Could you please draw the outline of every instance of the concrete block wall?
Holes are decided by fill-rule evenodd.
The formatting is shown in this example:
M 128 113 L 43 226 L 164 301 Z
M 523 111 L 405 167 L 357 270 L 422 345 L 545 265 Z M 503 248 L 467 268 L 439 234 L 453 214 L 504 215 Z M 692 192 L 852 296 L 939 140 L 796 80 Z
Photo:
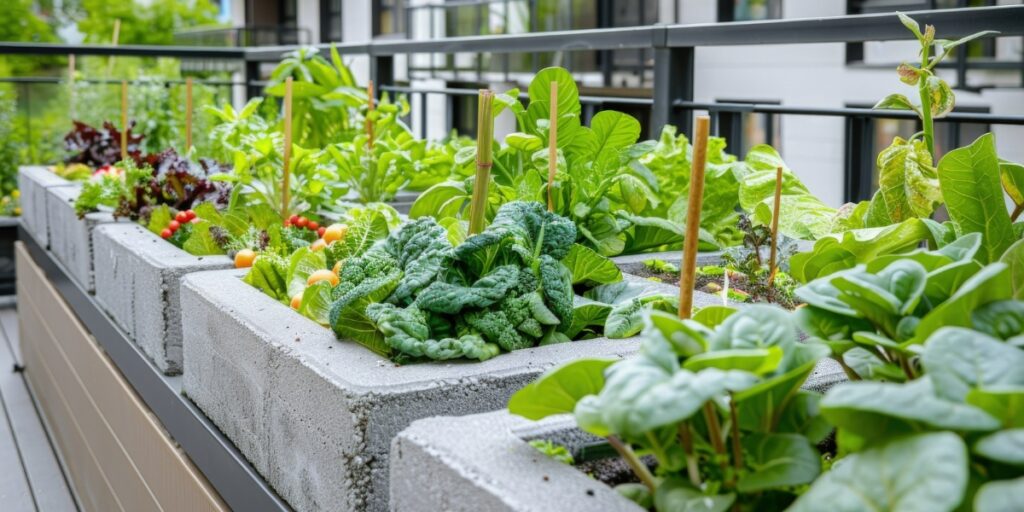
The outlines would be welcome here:
M 182 352 L 180 278 L 191 272 L 232 268 L 233 264 L 226 256 L 194 256 L 174 246 L 137 223 L 132 222 L 107 225 L 96 229 L 93 236 L 96 285 L 96 299 L 111 317 L 157 366 L 164 374 L 175 375 L 182 372 Z
M 46 191 L 50 187 L 71 185 L 71 183 L 51 172 L 46 166 L 23 166 L 18 168 L 18 186 L 21 193 L 21 206 L 22 210 L 21 223 L 41 247 L 47 248 L 49 244 Z
M 49 233 L 49 248 L 58 261 L 62 264 L 74 280 L 84 289 L 89 292 L 95 291 L 92 231 L 99 225 L 118 222 L 110 213 L 102 212 L 90 213 L 80 219 L 74 209 L 74 203 L 81 191 L 81 185 L 75 184 L 66 186 L 56 186 L 46 189 L 47 218 Z M 126 218 L 119 222 L 129 222 Z
M 220 428 L 283 498 L 298 510 L 386 510 L 388 506 L 388 456 L 392 438 L 416 419 L 440 415 L 462 415 L 502 409 L 513 393 L 554 365 L 583 357 L 622 357 L 637 350 L 636 339 L 599 339 L 520 350 L 483 362 L 454 361 L 397 366 L 354 342 L 339 342 L 332 331 L 307 319 L 241 281 L 242 271 L 192 273 L 183 278 L 181 295 L 184 356 L 183 392 Z

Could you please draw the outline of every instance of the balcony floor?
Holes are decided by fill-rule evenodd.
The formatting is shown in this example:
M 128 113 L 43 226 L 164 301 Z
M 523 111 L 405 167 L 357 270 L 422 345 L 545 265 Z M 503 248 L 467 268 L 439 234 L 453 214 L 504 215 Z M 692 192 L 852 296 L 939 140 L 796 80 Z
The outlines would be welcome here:
M 19 370 L 22 363 L 18 346 L 18 325 L 17 312 L 13 297 L 0 297 L 0 509 L 13 512 L 30 511 L 77 511 L 78 507 L 39 413 L 31 396 L 25 378 Z

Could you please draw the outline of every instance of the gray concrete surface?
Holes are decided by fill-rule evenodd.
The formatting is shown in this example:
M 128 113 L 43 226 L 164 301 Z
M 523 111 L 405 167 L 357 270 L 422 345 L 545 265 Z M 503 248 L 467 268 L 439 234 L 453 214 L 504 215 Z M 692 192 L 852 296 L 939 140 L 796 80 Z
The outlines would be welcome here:
M 48 187 L 69 185 L 72 183 L 51 172 L 47 166 L 21 166 L 18 170 L 18 186 L 21 194 L 22 222 L 26 229 L 43 248 L 47 248 L 49 244 L 46 191 Z
M 96 289 L 97 301 L 136 344 L 165 374 L 174 375 L 182 372 L 182 348 L 180 290 L 180 277 L 192 272 L 232 268 L 233 262 L 226 256 L 194 256 L 178 248 L 133 221 L 102 226 L 95 229 L 93 236 Z
M 184 357 L 183 390 L 241 451 L 282 497 L 298 510 L 386 510 L 388 498 L 388 458 L 392 438 L 416 419 L 441 415 L 457 416 L 501 409 L 513 393 L 554 365 L 583 357 L 622 357 L 637 350 L 636 339 L 617 340 L 599 339 L 520 350 L 483 362 L 456 361 L 398 366 L 352 341 L 339 342 L 332 331 L 311 321 L 241 281 L 241 271 L 191 273 L 183 278 L 181 296 Z
M 80 183 L 66 186 L 56 186 L 48 188 L 46 196 L 49 229 L 50 251 L 76 281 L 88 292 L 95 292 L 92 232 L 98 225 L 117 222 L 110 213 L 102 212 L 91 213 L 80 219 L 75 211 L 74 203 L 81 191 Z M 125 218 L 119 222 L 128 222 Z

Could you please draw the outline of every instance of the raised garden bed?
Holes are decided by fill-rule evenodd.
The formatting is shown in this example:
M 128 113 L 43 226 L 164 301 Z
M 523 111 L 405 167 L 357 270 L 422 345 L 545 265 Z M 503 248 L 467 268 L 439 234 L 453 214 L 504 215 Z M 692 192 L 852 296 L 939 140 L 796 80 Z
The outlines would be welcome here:
M 97 300 L 111 317 L 157 366 L 163 372 L 172 376 L 182 372 L 182 349 L 180 287 L 180 278 L 191 272 L 232 268 L 233 264 L 227 256 L 194 256 L 174 246 L 136 223 L 117 223 L 96 228 L 93 237 Z
M 184 353 L 184 392 L 211 418 L 277 491 L 297 509 L 347 509 L 386 510 L 390 440 L 413 421 L 428 416 L 471 414 L 503 408 L 512 394 L 551 366 L 582 357 L 621 357 L 636 350 L 636 339 L 597 339 L 518 350 L 478 363 L 460 361 L 397 366 L 353 342 L 339 342 L 333 332 L 303 317 L 241 281 L 242 271 L 192 273 L 183 279 L 181 294 Z M 697 301 L 714 302 L 713 298 L 699 296 Z
M 51 187 L 71 185 L 72 183 L 58 176 L 43 166 L 23 166 L 18 168 L 18 184 L 21 195 L 20 199 L 22 210 L 21 223 L 43 248 L 49 248 L 49 226 L 47 214 L 47 189 Z
M 75 209 L 74 203 L 81 191 L 81 186 L 76 184 L 46 188 L 47 212 L 46 216 L 49 232 L 49 248 L 59 262 L 64 266 L 75 281 L 90 293 L 95 291 L 93 247 L 93 231 L 99 225 L 117 222 L 130 222 L 125 219 L 115 219 L 112 214 L 105 212 L 90 212 L 80 219 Z

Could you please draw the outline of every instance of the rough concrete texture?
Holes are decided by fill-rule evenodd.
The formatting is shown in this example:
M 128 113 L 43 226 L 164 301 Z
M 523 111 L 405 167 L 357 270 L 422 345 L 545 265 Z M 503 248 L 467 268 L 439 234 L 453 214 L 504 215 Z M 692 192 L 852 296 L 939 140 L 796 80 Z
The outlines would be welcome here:
M 534 439 L 550 440 L 573 451 L 596 438 L 576 428 L 574 420 L 568 415 L 549 417 L 537 423 L 501 411 L 461 417 L 437 417 L 415 421 L 395 437 L 391 448 L 390 503 L 393 512 L 432 510 L 461 511 L 545 511 L 552 510 L 589 512 L 597 510 L 638 512 L 642 509 L 620 495 L 612 488 L 586 475 L 580 470 L 547 457 L 527 443 Z M 846 378 L 841 369 L 832 359 L 822 359 L 803 388 L 823 392 Z
M 47 248 L 49 244 L 47 213 L 46 189 L 50 187 L 70 185 L 72 183 L 51 172 L 47 167 L 39 166 L 23 166 L 18 168 L 18 185 L 21 195 L 20 199 L 22 211 L 21 222 L 33 237 L 42 247 Z
M 165 374 L 174 375 L 182 372 L 182 346 L 180 292 L 180 277 L 191 272 L 232 268 L 233 264 L 227 256 L 193 256 L 162 239 L 137 223 L 106 224 L 95 229 L 93 236 L 97 302 L 109 313 L 111 317 L 157 366 Z
M 183 278 L 181 294 L 184 361 L 183 389 L 279 493 L 297 510 L 386 510 L 388 497 L 388 455 L 392 438 L 416 419 L 440 415 L 462 415 L 502 409 L 514 392 L 552 366 L 581 357 L 621 357 L 636 351 L 637 341 L 599 339 L 520 350 L 483 362 L 456 361 L 398 366 L 353 342 L 339 342 L 331 330 L 316 324 L 241 281 L 242 271 L 192 273 Z
M 587 435 L 576 429 L 573 420 L 565 416 L 548 418 L 536 424 L 503 411 L 460 417 L 436 417 L 417 421 L 398 435 L 392 445 L 390 504 L 393 512 L 407 512 L 431 510 L 460 511 L 557 511 L 570 512 L 616 511 L 639 512 L 643 510 L 608 486 L 578 470 L 544 455 L 526 442 L 531 438 L 551 439 L 570 448 L 588 439 Z
M 92 232 L 98 225 L 116 222 L 111 214 L 102 212 L 91 213 L 80 219 L 75 212 L 74 203 L 80 192 L 81 186 L 76 185 L 48 187 L 46 196 L 47 204 L 47 218 L 49 229 L 50 250 L 56 258 L 67 270 L 74 280 L 88 292 L 93 292 L 95 288 L 93 266 L 93 249 Z

